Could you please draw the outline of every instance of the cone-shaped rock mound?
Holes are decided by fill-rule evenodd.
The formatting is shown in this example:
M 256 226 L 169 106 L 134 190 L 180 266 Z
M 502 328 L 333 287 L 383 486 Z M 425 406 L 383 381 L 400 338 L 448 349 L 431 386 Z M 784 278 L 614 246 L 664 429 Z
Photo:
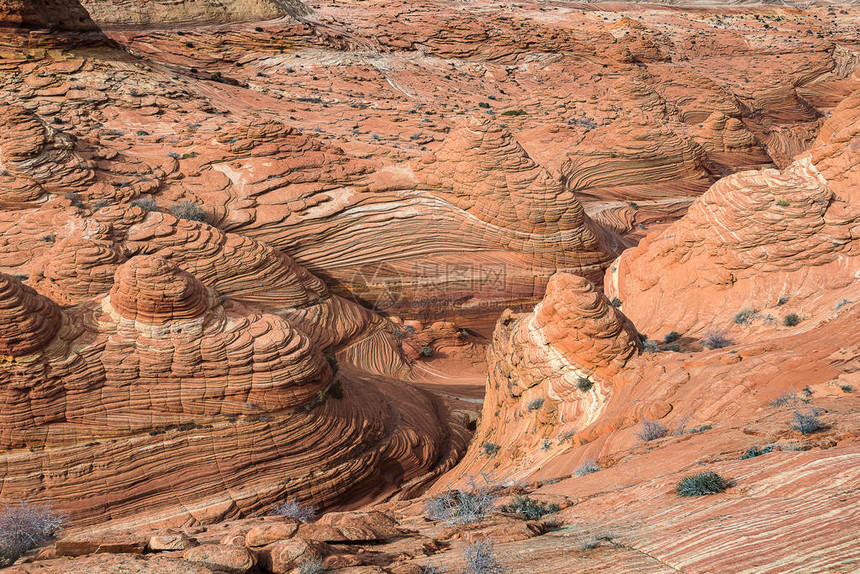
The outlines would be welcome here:
M 60 326 L 61 320 L 59 307 L 52 301 L 40 295 L 31 288 L 22 284 L 17 278 L 0 273 L 0 354 L 18 356 L 29 354 L 41 348 L 53 338 Z
M 114 285 L 110 293 L 110 301 L 115 310 L 123 317 L 151 324 L 164 324 L 172 321 L 193 319 L 202 315 L 208 307 L 208 299 L 205 286 L 194 277 L 159 255 L 147 255 L 133 258 L 117 270 Z

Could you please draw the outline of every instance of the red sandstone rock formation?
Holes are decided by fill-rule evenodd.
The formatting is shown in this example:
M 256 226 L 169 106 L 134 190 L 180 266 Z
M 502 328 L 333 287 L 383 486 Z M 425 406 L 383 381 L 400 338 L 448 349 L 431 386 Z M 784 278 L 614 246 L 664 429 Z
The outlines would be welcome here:
M 858 60 L 853 8 L 678 10 L 674 8 L 524 5 L 509 13 L 480 2 L 467 14 L 450 3 L 315 5 L 313 18 L 282 2 L 128 2 L 91 0 L 86 3 L 131 55 L 110 47 L 76 2 L 0 2 L 0 99 L 0 425 L 2 502 L 49 501 L 71 518 L 62 541 L 16 571 L 292 571 L 305 559 L 320 558 L 329 570 L 419 573 L 434 553 L 449 570 L 462 567 L 462 540 L 493 536 L 506 565 L 529 571 L 649 571 L 781 567 L 840 569 L 854 564 L 850 488 L 856 455 L 857 320 L 857 190 Z M 479 403 L 478 393 L 456 391 L 475 380 L 482 333 L 504 307 L 537 303 L 534 312 L 505 312 L 489 350 L 489 385 L 474 443 L 461 464 L 435 486 L 437 492 L 480 470 L 499 480 L 526 479 L 534 497 L 561 504 L 563 529 L 499 514 L 478 525 L 450 528 L 425 520 L 418 493 L 458 461 L 468 439 L 465 402 Z M 288 495 L 329 508 L 394 498 L 373 512 L 327 514 L 315 525 L 261 516 Z M 737 480 L 737 489 L 706 502 L 678 500 L 671 487 L 681 476 L 707 466 Z M 809 437 L 790 430 L 791 410 L 769 404 L 787 390 L 796 408 L 821 408 L 827 430 Z M 645 419 L 660 419 L 674 434 L 643 445 L 636 428 Z M 710 328 L 735 342 L 725 349 L 704 350 L 701 339 Z M 678 219 L 611 263 L 613 257 L 649 230 Z M 738 460 L 751 445 L 775 447 L 761 458 Z M 594 458 L 602 471 L 580 478 L 574 470 Z M 396 325 L 357 303 L 400 314 Z M 203 213 L 180 218 L 182 201 L 195 203 Z M 673 329 L 681 339 L 647 350 Z M 623 533 L 612 542 L 597 535 L 609 526 Z M 792 312 L 802 321 L 795 328 L 779 324 Z

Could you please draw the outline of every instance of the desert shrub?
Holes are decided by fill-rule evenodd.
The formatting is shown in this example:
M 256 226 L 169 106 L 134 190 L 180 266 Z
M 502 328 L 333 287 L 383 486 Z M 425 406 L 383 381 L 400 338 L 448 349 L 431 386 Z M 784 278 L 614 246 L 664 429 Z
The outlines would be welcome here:
M 743 460 L 753 458 L 765 454 L 772 452 L 776 449 L 773 445 L 768 445 L 764 447 L 755 446 L 748 448 L 740 458 Z
M 150 197 L 141 197 L 131 202 L 131 206 L 136 207 L 140 207 L 149 212 L 155 212 L 159 210 L 157 202 L 154 198 Z
M 577 476 L 584 476 L 588 474 L 595 473 L 601 470 L 600 466 L 596 462 L 594 459 L 589 459 L 585 461 L 576 469 L 574 474 Z
M 824 429 L 825 425 L 817 418 L 820 413 L 819 409 L 810 409 L 807 413 L 802 413 L 798 411 L 794 411 L 792 415 L 792 422 L 790 423 L 790 427 L 804 435 L 813 433 Z
M 325 354 L 325 358 L 329 365 L 333 375 L 337 374 L 339 370 L 339 365 L 336 356 L 333 352 Z
M 19 504 L 6 506 L 0 512 L 0 567 L 10 564 L 23 554 L 47 542 L 62 525 L 64 521 L 63 517 L 53 512 L 48 506 L 24 501 Z
M 833 309 L 838 310 L 852 302 L 851 300 L 844 298 L 840 298 L 834 305 Z
M 72 192 L 66 193 L 66 199 L 68 199 L 73 207 L 79 208 L 83 208 L 85 206 L 81 200 L 79 195 Z
M 673 344 L 669 344 L 666 348 L 667 351 L 675 352 L 679 352 L 682 350 L 681 349 L 680 345 L 676 343 L 671 343 Z
M 643 348 L 645 352 L 650 353 L 656 353 L 658 350 L 657 342 L 646 339 L 643 343 Z
M 521 116 L 526 115 L 526 111 L 519 109 L 516 109 L 512 110 L 508 110 L 501 113 L 502 116 Z
M 710 349 L 720 349 L 733 344 L 733 340 L 725 336 L 723 333 L 719 332 L 708 331 L 702 341 L 703 346 Z
M 778 299 L 776 305 L 778 306 L 782 306 L 789 302 L 790 298 L 788 297 L 783 296 Z
M 500 508 L 500 511 L 517 515 L 527 520 L 537 520 L 546 515 L 556 513 L 562 508 L 557 504 L 547 504 L 546 502 L 533 499 L 529 496 L 517 495 L 511 503 Z
M 485 539 L 480 541 L 471 542 L 467 542 L 465 549 L 465 567 L 462 574 L 501 574 L 506 571 L 498 562 L 493 544 L 490 540 Z
M 317 507 L 312 505 L 304 505 L 294 498 L 289 498 L 282 503 L 278 505 L 273 509 L 272 514 L 279 516 L 284 516 L 297 519 L 303 522 L 310 522 L 316 517 L 317 511 Z
M 692 428 L 687 431 L 688 433 L 695 434 L 700 433 L 713 428 L 711 424 L 707 424 Z
M 327 398 L 327 392 L 323 389 L 319 389 L 316 394 L 313 402 L 311 408 L 315 408 L 318 406 L 322 405 L 326 402 Z
M 183 219 L 192 221 L 205 222 L 207 221 L 207 213 L 203 208 L 191 201 L 181 201 L 171 206 L 169 212 L 175 217 L 179 219 Z
M 429 346 L 423 346 L 421 350 L 421 355 L 425 357 L 431 357 L 433 356 L 435 351 L 434 351 L 433 347 Z
M 783 406 L 792 405 L 798 403 L 800 400 L 796 393 L 797 392 L 790 391 L 782 394 L 771 402 L 769 406 L 777 408 Z
M 468 488 L 463 490 L 454 490 L 450 489 L 437 495 L 429 497 L 425 503 L 425 510 L 428 517 L 433 520 L 438 520 L 450 525 L 466 524 L 483 520 L 492 514 L 495 509 L 499 487 L 491 482 L 486 475 L 482 475 L 484 483 L 479 486 L 473 476 L 468 478 Z
M 840 388 L 843 392 L 850 393 L 854 391 L 854 387 L 852 385 L 848 384 L 843 384 L 838 386 L 840 387 Z
M 529 402 L 527 407 L 529 412 L 537 410 L 541 408 L 545 402 L 544 399 L 539 397 L 534 399 Z
M 488 441 L 482 442 L 481 449 L 485 456 L 492 457 L 496 456 L 500 450 L 500 445 Z
M 685 477 L 676 485 L 676 491 L 678 495 L 687 497 L 708 495 L 720 493 L 727 489 L 732 484 L 715 472 L 711 471 L 706 471 Z
M 637 435 L 642 441 L 647 442 L 659 439 L 668 435 L 668 428 L 660 422 L 656 420 L 643 420 L 640 424 L 640 428 Z
M 95 212 L 103 208 L 110 206 L 113 203 L 107 199 L 99 199 L 92 203 L 91 207 L 94 213 Z
M 679 333 L 675 331 L 670 332 L 664 336 L 664 343 L 671 343 L 677 341 L 681 337 L 680 333 Z
M 558 440 L 559 444 L 563 444 L 569 441 L 576 435 L 576 431 L 574 430 L 570 430 L 566 431 L 560 436 Z
M 342 400 L 344 396 L 343 393 L 343 387 L 342 382 L 339 378 L 333 382 L 328 391 L 328 394 L 333 398 L 337 400 Z
M 593 386 L 593 381 L 586 377 L 579 377 L 576 384 L 577 387 L 580 391 L 585 392 L 589 391 Z
M 299 569 L 299 574 L 319 574 L 325 571 L 322 562 L 319 558 L 312 558 L 304 561 L 300 564 Z
M 585 539 L 580 546 L 582 550 L 588 550 L 596 548 L 600 546 L 604 542 L 611 542 L 615 537 L 611 534 L 602 534 Z
M 617 308 L 621 307 L 623 303 L 621 299 L 617 297 L 614 297 L 611 301 L 612 306 Z
M 802 321 L 799 315 L 795 313 L 790 313 L 783 318 L 783 325 L 788 327 L 792 327 L 797 325 Z
M 734 323 L 738 325 L 750 325 L 752 322 L 758 310 L 749 308 L 744 308 L 734 315 Z

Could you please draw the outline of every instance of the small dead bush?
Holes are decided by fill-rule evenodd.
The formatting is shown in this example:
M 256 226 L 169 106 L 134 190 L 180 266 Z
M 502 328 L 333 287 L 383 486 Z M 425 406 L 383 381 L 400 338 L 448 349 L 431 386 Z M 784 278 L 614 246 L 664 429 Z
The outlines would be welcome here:
M 466 524 L 482 520 L 493 514 L 498 496 L 499 486 L 490 481 L 486 475 L 482 475 L 483 484 L 479 485 L 477 480 L 473 477 L 468 477 L 468 488 L 461 490 L 454 490 L 449 488 L 446 492 L 428 498 L 425 504 L 425 510 L 428 517 L 432 520 L 438 520 L 450 525 Z
M 462 574 L 501 574 L 506 571 L 499 563 L 496 557 L 494 546 L 491 540 L 486 539 L 481 541 L 471 542 L 467 542 L 465 550 L 465 568 Z
M 804 435 L 817 432 L 826 428 L 825 425 L 817 418 L 822 412 L 818 409 L 811 409 L 807 412 L 803 413 L 795 410 L 792 415 L 792 422 L 789 424 L 792 429 L 800 432 Z
M 731 345 L 735 342 L 720 332 L 708 331 L 702 340 L 702 345 L 707 348 L 712 349 L 720 349 Z
M 24 501 L 19 504 L 6 506 L 0 512 L 0 567 L 10 564 L 23 554 L 49 541 L 53 535 L 62 525 L 65 518 L 53 512 L 48 506 Z
M 644 442 L 647 442 L 659 439 L 668 435 L 668 428 L 662 423 L 656 420 L 643 420 L 640 424 L 640 428 L 636 435 Z
M 295 499 L 290 498 L 285 501 L 274 508 L 272 512 L 273 515 L 284 516 L 297 519 L 303 522 L 310 522 L 316 517 L 317 511 L 317 507 L 312 505 L 304 505 Z

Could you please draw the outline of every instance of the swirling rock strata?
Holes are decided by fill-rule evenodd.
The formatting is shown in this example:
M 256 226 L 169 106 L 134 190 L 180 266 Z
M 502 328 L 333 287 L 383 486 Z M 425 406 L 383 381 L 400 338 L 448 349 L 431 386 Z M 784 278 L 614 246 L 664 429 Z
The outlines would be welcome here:
M 229 23 L 268 20 L 290 15 L 295 16 L 309 14 L 308 8 L 298 0 L 231 0 L 227 2 L 212 0 L 195 0 L 179 2 L 168 0 L 149 0 L 141 1 L 119 0 L 83 0 L 82 3 L 99 25 L 106 28 L 123 27 L 157 27 L 165 23 L 182 24 Z
M 731 317 L 745 308 L 758 310 L 763 316 L 796 312 L 819 316 L 817 300 L 825 294 L 836 301 L 840 292 L 849 293 L 856 282 L 855 269 L 859 253 L 857 227 L 860 216 L 855 190 L 858 179 L 856 143 L 860 127 L 856 95 L 839 107 L 824 128 L 816 146 L 785 169 L 743 172 L 722 179 L 692 205 L 687 216 L 659 235 L 651 236 L 622 256 L 607 273 L 607 293 L 623 301 L 625 311 L 643 332 L 659 336 L 670 331 L 699 335 L 708 330 L 738 330 Z M 788 301 L 789 308 L 778 309 Z
M 31 498 L 37 491 L 70 514 L 74 526 L 151 524 L 182 525 L 233 517 L 265 509 L 290 495 L 328 505 L 344 499 L 372 499 L 405 482 L 411 489 L 451 466 L 465 443 L 466 431 L 426 393 L 365 370 L 340 368 L 335 399 L 332 370 L 316 343 L 287 320 L 220 297 L 216 290 L 160 255 L 136 255 L 118 267 L 110 293 L 64 311 L 13 278 L 3 275 L 5 319 L 0 351 L 12 356 L 0 365 L 0 391 L 4 405 L 2 432 L 4 479 L 9 499 Z M 43 450 L 34 456 L 19 457 L 21 450 L 38 444 Z M 91 470 L 68 473 L 83 464 Z
M 10 206 L 22 205 L 42 199 L 46 193 L 71 194 L 85 190 L 92 182 L 94 178 L 91 167 L 73 153 L 73 144 L 68 138 L 17 105 L 0 105 L 0 125 L 5 126 L 0 132 L 0 163 L 3 167 L 0 177 L 0 204 Z
M 15 357 L 27 355 L 45 346 L 55 335 L 60 327 L 61 319 L 60 310 L 54 302 L 38 294 L 31 288 L 21 284 L 19 280 L 6 274 L 0 274 L 0 327 L 0 353 Z
M 622 370 L 639 348 L 639 339 L 634 327 L 591 282 L 579 276 L 559 273 L 550 280 L 545 297 L 532 313 L 517 315 L 507 310 L 498 322 L 488 354 L 489 372 L 482 419 L 486 421 L 477 431 L 476 440 L 460 467 L 467 472 L 483 466 L 481 460 L 487 456 L 485 445 L 498 445 L 492 457 L 499 457 L 492 473 L 514 473 L 523 468 L 539 467 L 541 442 L 563 435 L 564 428 L 587 429 L 600 419 L 609 401 L 618 391 L 615 387 Z M 545 459 L 556 453 L 547 452 Z

